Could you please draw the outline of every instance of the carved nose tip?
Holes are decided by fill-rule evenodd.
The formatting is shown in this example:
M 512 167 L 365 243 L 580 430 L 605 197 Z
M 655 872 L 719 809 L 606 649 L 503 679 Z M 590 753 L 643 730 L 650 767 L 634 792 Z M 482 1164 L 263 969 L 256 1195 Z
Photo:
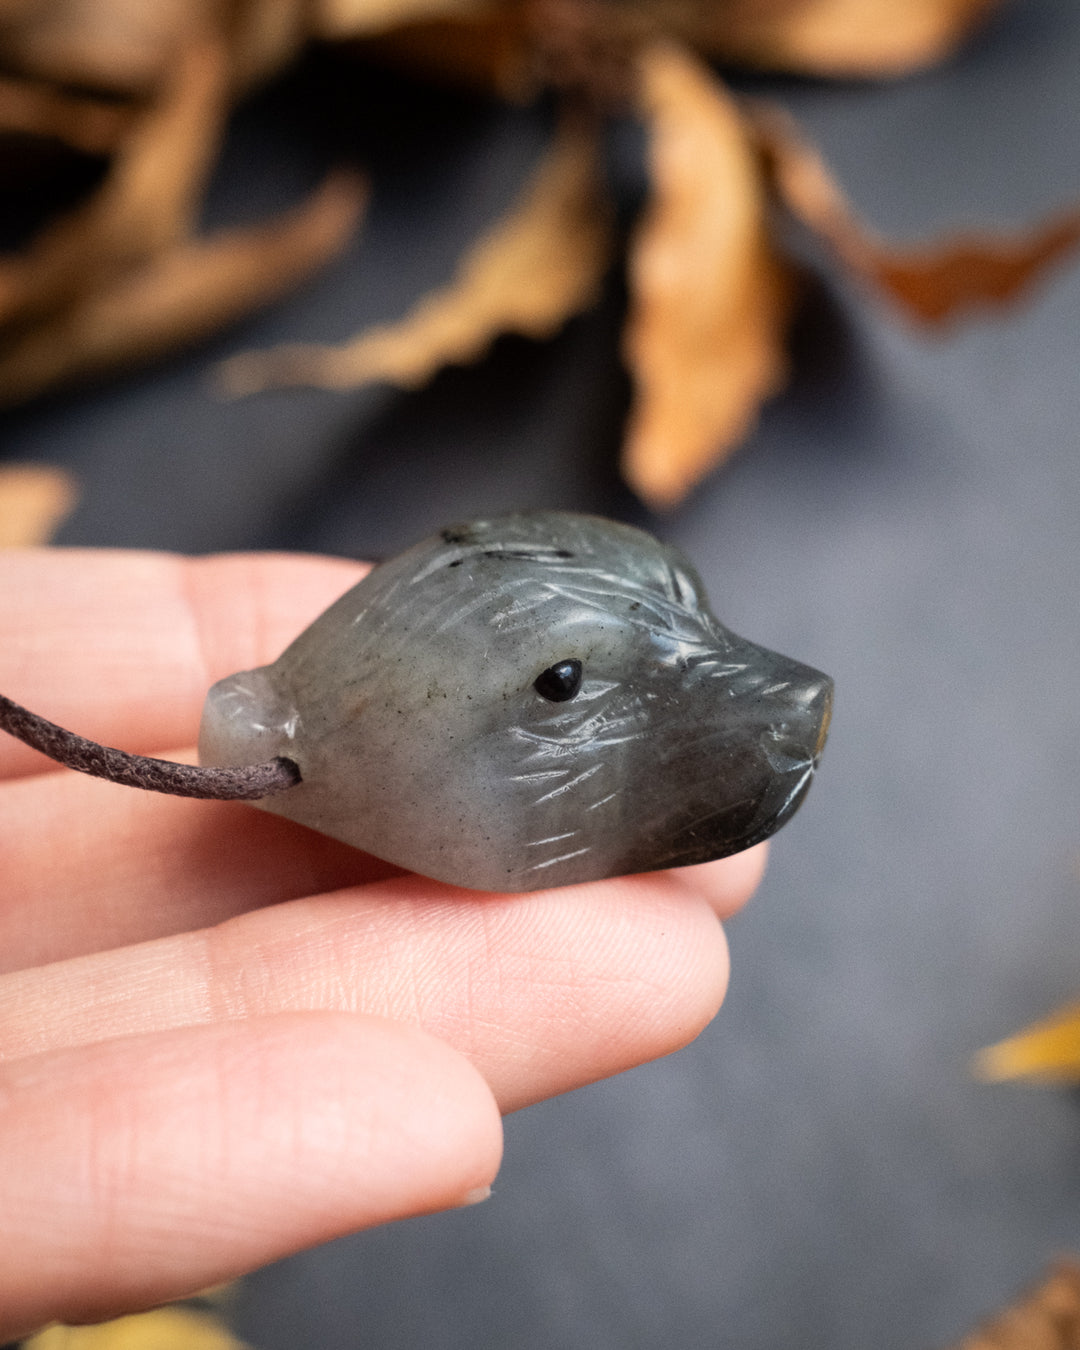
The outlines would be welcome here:
M 828 676 L 821 676 L 821 688 L 815 699 L 815 705 L 820 709 L 818 727 L 818 734 L 814 752 L 815 761 L 819 758 L 824 748 L 831 723 L 833 705 L 834 687 L 833 681 Z
M 777 753 L 782 753 L 786 769 L 816 767 L 826 741 L 832 714 L 833 682 L 829 677 L 808 667 L 801 667 L 790 679 L 786 689 L 778 694 L 773 717 L 763 743 L 769 747 L 769 759 L 776 769 L 782 766 L 776 762 Z
M 803 723 L 815 763 L 823 751 L 830 725 L 832 714 L 834 685 L 831 678 L 813 670 L 810 677 L 803 683 L 798 701 L 801 713 L 800 719 Z
M 217 682 L 208 693 L 204 707 L 199 740 L 200 763 L 211 765 L 228 765 L 249 763 L 286 752 L 297 729 L 298 716 L 292 705 L 277 692 L 268 673 L 268 667 L 235 673 Z

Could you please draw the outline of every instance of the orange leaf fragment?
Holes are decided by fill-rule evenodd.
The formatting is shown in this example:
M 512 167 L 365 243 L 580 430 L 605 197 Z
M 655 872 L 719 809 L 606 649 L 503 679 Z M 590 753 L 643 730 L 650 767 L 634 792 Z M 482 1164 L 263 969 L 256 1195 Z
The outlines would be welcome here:
M 481 356 L 498 334 L 512 332 L 540 340 L 552 336 L 570 316 L 586 307 L 596 297 L 610 252 L 611 234 L 607 207 L 599 192 L 595 135 L 581 124 L 567 122 L 538 165 L 515 206 L 468 251 L 449 285 L 426 296 L 400 322 L 374 327 L 341 346 L 295 345 L 232 357 L 219 368 L 225 393 L 236 397 L 273 387 L 301 384 L 341 390 L 378 380 L 408 388 L 420 386 L 444 364 L 469 362 Z
M 997 1316 L 955 1345 L 952 1350 L 1080 1350 L 1080 1263 L 1075 1258 L 1058 1261 L 1043 1282 Z
M 784 206 L 828 244 L 849 270 L 875 287 L 912 319 L 939 328 L 976 306 L 1003 306 L 1018 299 L 1048 267 L 1080 244 L 1080 208 L 1072 208 L 1034 226 L 1009 234 L 967 233 L 922 246 L 902 247 L 889 243 L 858 219 L 818 152 L 809 144 L 786 111 L 757 103 L 748 110 L 771 182 Z
M 78 495 L 75 480 L 61 468 L 40 464 L 8 464 L 0 468 L 0 547 L 27 547 L 47 544 L 59 526 L 74 508 Z
M 763 400 L 781 386 L 787 370 L 783 342 L 790 305 L 790 274 L 770 242 L 758 162 L 734 100 L 705 65 L 681 48 L 659 43 L 644 50 L 641 60 L 641 102 L 648 129 L 652 196 L 631 246 L 629 261 L 630 310 L 624 348 L 636 389 L 623 452 L 623 472 L 632 488 L 651 506 L 664 509 L 676 503 L 745 436 Z
M 980 1051 L 974 1062 L 975 1073 L 981 1079 L 992 1082 L 1021 1078 L 1052 1084 L 1080 1083 L 1080 1003 L 1065 1006 L 1050 1016 L 1032 1024 L 1017 1034 Z
M 897 76 L 946 57 L 987 16 L 1000 5 L 1001 0 L 871 0 L 735 0 L 719 6 L 712 0 L 698 0 L 690 30 L 704 48 L 728 60 L 766 68 L 836 78 Z

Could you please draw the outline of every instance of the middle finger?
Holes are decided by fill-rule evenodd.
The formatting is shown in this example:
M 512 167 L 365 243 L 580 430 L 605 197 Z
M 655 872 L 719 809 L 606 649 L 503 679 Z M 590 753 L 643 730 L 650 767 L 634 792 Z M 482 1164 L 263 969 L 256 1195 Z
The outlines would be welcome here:
M 395 875 L 401 870 L 304 827 L 240 803 L 198 801 L 143 792 L 64 770 L 0 784 L 0 879 L 0 973 L 208 926 L 253 908 Z
M 696 1035 L 718 1010 L 727 983 L 727 950 L 722 930 L 707 902 L 665 872 L 523 895 L 484 896 L 408 876 L 242 914 L 217 927 L 7 975 L 0 980 L 0 1059 L 124 1035 L 291 1010 L 337 1010 L 370 1013 L 420 1025 L 473 1059 L 506 1111 L 672 1051 Z

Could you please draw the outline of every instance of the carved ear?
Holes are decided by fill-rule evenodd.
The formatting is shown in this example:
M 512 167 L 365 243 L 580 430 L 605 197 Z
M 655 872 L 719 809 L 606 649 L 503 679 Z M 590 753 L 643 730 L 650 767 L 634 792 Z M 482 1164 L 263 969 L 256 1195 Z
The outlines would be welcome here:
M 68 768 L 121 785 L 167 794 L 201 799 L 257 801 L 297 785 L 302 779 L 296 763 L 286 757 L 276 756 L 262 763 L 245 763 L 222 766 L 198 766 L 146 756 L 103 745 L 57 725 L 8 698 L 0 694 L 0 729 Z
M 292 756 L 295 736 L 299 726 L 299 716 L 291 701 L 281 696 L 273 684 L 267 666 L 229 676 L 212 686 L 205 701 L 199 737 L 199 757 L 202 764 L 233 766 L 257 762 L 277 756 Z

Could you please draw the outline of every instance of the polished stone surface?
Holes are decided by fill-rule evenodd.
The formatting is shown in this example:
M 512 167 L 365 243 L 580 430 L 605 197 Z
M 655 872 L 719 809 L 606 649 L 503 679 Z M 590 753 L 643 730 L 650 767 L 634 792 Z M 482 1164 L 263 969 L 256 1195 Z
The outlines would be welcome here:
M 505 1167 L 489 1204 L 361 1235 L 272 1268 L 251 1280 L 240 1309 L 244 1334 L 264 1350 L 509 1346 L 522 1350 L 906 1350 L 947 1345 L 1063 1249 L 1080 1249 L 1080 1107 L 1072 1094 L 978 1086 L 967 1070 L 972 1051 L 1080 990 L 1080 525 L 1080 261 L 1067 263 L 1016 313 L 931 340 L 905 329 L 820 259 L 821 280 L 800 327 L 793 386 L 774 403 L 737 459 L 655 529 L 693 558 L 725 623 L 832 673 L 841 692 L 826 758 L 806 808 L 776 840 L 765 888 L 730 928 L 734 970 L 728 1002 L 711 1029 L 680 1055 L 510 1118 Z M 66 541 L 205 549 L 273 545 L 387 555 L 450 520 L 525 506 L 584 509 L 644 522 L 611 468 L 625 385 L 612 351 L 619 295 L 546 348 L 503 341 L 481 369 L 448 372 L 423 394 L 278 395 L 222 406 L 206 392 L 214 356 L 288 337 L 334 336 L 393 313 L 451 267 L 462 242 L 507 199 L 541 133 L 525 112 L 497 116 L 447 103 L 433 110 L 427 137 L 406 122 L 394 152 L 384 151 L 365 245 L 301 297 L 166 369 L 4 418 L 3 454 L 66 461 L 90 484 Z M 962 223 L 1015 224 L 1080 198 L 1080 9 L 1070 0 L 1025 0 L 947 67 L 892 86 L 771 83 L 819 139 L 861 208 L 880 228 L 912 240 Z M 256 211 L 316 178 L 300 161 L 301 132 L 266 107 L 241 122 L 213 204 L 218 221 Z M 296 152 L 284 168 L 271 161 L 272 145 Z
M 373 570 L 297 637 L 272 665 L 226 677 L 208 695 L 198 743 L 203 765 L 244 766 L 284 757 L 300 768 L 300 785 L 264 798 L 259 805 L 410 870 L 460 886 L 492 891 L 526 891 L 709 861 L 760 844 L 790 819 L 806 796 L 823 747 L 832 705 L 832 682 L 821 673 L 733 634 L 710 613 L 701 580 L 680 553 L 637 528 L 579 513 L 533 512 L 472 521 L 445 529 Z

